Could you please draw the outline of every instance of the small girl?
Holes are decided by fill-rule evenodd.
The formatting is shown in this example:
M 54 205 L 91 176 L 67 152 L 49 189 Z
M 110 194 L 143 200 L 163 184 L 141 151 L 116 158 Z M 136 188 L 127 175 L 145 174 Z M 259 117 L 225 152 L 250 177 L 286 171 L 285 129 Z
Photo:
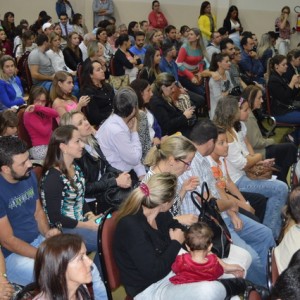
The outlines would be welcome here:
M 170 278 L 170 281 L 174 284 L 180 284 L 204 281 L 213 281 L 217 279 L 225 273 L 234 275 L 234 277 L 244 277 L 244 270 L 240 265 L 234 264 L 229 264 L 225 263 L 214 254 L 210 252 L 213 245 L 212 243 L 213 233 L 210 227 L 206 223 L 200 222 L 192 225 L 185 233 L 185 242 L 189 252 L 178 256 L 172 266 L 172 270 L 176 275 Z
M 28 106 L 24 114 L 24 125 L 31 139 L 32 147 L 29 151 L 31 157 L 35 160 L 44 160 L 47 152 L 48 146 L 53 129 L 53 121 L 58 115 L 57 111 L 49 107 L 49 99 L 47 90 L 43 87 L 39 86 L 34 86 L 30 91 L 28 103 Z
M 87 106 L 90 100 L 90 96 L 84 96 L 80 97 L 79 102 L 78 102 L 76 97 L 72 95 L 73 87 L 74 87 L 72 74 L 64 71 L 57 71 L 54 77 L 53 82 L 50 93 L 50 97 L 53 102 L 52 106 L 57 112 L 59 116 L 57 119 L 58 124 L 61 116 L 66 112 L 73 110 L 81 111 L 83 107 Z
M 8 110 L 2 111 L 0 114 L 0 137 L 3 136 L 16 136 L 17 134 L 17 129 L 19 121 L 19 120 L 16 113 L 13 110 L 9 109 Z

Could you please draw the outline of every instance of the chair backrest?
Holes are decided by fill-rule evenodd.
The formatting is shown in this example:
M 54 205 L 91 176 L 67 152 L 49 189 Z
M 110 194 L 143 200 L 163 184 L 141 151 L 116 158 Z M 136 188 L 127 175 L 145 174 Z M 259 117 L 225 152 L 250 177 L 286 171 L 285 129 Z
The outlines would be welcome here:
M 109 300 L 113 300 L 112 299 L 111 291 L 117 288 L 121 285 L 119 271 L 114 258 L 113 251 L 113 244 L 114 234 L 116 227 L 116 212 L 113 212 L 113 207 L 104 213 L 102 220 L 99 226 L 98 233 L 98 242 L 99 240 L 98 248 L 99 256 L 101 264 L 103 275 L 104 282 L 107 292 Z M 112 217 L 107 219 L 107 216 L 112 212 Z
M 77 74 L 79 87 L 81 87 L 82 83 L 82 71 L 83 67 L 81 62 L 80 64 L 77 65 Z
M 24 122 L 24 116 L 25 108 L 21 108 L 18 112 L 17 115 L 19 120 L 18 129 L 18 137 L 27 143 L 28 147 L 31 148 L 32 146 L 32 144 L 31 139 L 25 127 Z
M 269 88 L 267 85 L 265 89 L 266 105 L 267 111 L 269 115 L 273 115 L 271 113 L 271 97 L 270 93 Z
M 28 90 L 29 92 L 30 90 L 33 85 L 33 83 L 30 69 L 28 63 L 28 56 L 24 59 L 23 66 L 23 67 L 25 71 L 25 77 Z
M 115 66 L 114 59 L 115 61 L 114 56 L 112 56 L 109 63 L 109 68 L 110 74 L 114 76 L 115 74 Z
M 279 277 L 279 273 L 274 253 L 274 247 L 271 247 L 268 252 L 268 282 L 267 282 L 270 293 L 271 292 L 275 284 L 278 277 Z
M 207 105 L 208 112 L 210 109 L 210 95 L 209 82 L 210 78 L 209 77 L 205 77 L 204 79 L 203 77 L 204 82 L 205 92 L 205 97 Z

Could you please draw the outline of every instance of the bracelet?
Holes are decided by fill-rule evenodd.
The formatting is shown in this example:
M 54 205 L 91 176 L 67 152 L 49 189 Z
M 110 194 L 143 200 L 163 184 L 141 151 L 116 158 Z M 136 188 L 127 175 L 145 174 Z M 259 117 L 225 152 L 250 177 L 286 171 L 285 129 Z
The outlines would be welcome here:
M 250 205 L 249 201 L 246 201 L 246 204 L 249 205 Z
M 7 279 L 7 274 L 5 273 L 0 273 L 0 277 L 1 276 Z

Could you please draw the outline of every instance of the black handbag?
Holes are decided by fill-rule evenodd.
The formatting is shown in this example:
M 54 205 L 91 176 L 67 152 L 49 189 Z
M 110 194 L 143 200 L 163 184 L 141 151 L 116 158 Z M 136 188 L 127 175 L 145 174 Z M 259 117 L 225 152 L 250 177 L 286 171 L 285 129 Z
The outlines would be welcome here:
M 133 189 L 137 187 L 139 185 L 139 181 L 137 176 L 133 170 L 132 169 L 129 173 L 131 177 L 132 183 L 131 187 L 127 188 L 123 188 L 116 186 L 107 188 L 104 193 L 104 200 L 109 206 L 114 208 L 118 208 L 123 201 L 129 196 Z M 102 175 L 102 176 L 107 178 L 108 179 L 117 177 L 121 172 L 107 172 Z
M 200 212 L 199 217 L 199 222 L 203 222 L 207 224 L 213 231 L 214 235 L 212 243 L 213 243 L 212 252 L 220 258 L 228 257 L 230 248 L 230 245 L 232 242 L 230 233 L 219 211 L 215 198 L 209 198 L 209 190 L 206 182 L 203 182 L 201 189 L 201 194 L 196 191 L 191 192 L 191 197 L 192 201 L 197 208 Z M 196 198 L 194 197 L 198 196 L 200 200 L 200 205 Z M 206 193 L 208 197 L 204 198 L 204 193 Z

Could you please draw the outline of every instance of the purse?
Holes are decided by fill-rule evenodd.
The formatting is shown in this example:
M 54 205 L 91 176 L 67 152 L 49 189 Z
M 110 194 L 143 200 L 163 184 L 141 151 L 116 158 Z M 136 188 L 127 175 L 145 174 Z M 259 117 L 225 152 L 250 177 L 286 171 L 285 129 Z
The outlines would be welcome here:
M 198 221 L 206 223 L 213 231 L 214 235 L 212 243 L 213 243 L 212 252 L 220 258 L 228 257 L 230 249 L 230 246 L 232 242 L 230 233 L 219 211 L 215 198 L 209 198 L 209 192 L 207 183 L 203 182 L 201 189 L 201 194 L 196 191 L 191 192 L 191 197 L 192 201 L 197 208 L 200 212 Z M 200 204 L 194 197 L 198 196 L 200 200 Z M 207 197 L 204 199 L 204 193 L 207 193 Z
M 113 87 L 116 90 L 121 89 L 119 88 L 123 87 L 129 86 L 129 75 L 116 76 L 110 75 L 109 78 L 109 82 Z
M 271 179 L 273 171 L 279 172 L 279 170 L 273 167 L 268 167 L 261 164 L 255 164 L 255 165 L 251 167 L 246 170 L 245 171 L 247 177 L 253 180 L 264 180 Z
M 121 203 L 125 201 L 134 188 L 135 188 L 139 185 L 139 181 L 137 176 L 133 170 L 132 169 L 129 173 L 131 177 L 132 183 L 131 187 L 127 188 L 123 188 L 116 186 L 107 188 L 104 193 L 103 198 L 104 196 L 104 200 L 110 207 L 117 208 L 119 207 Z M 119 174 L 118 172 L 107 172 L 102 175 L 102 177 L 104 177 L 108 179 L 112 178 L 116 178 Z

